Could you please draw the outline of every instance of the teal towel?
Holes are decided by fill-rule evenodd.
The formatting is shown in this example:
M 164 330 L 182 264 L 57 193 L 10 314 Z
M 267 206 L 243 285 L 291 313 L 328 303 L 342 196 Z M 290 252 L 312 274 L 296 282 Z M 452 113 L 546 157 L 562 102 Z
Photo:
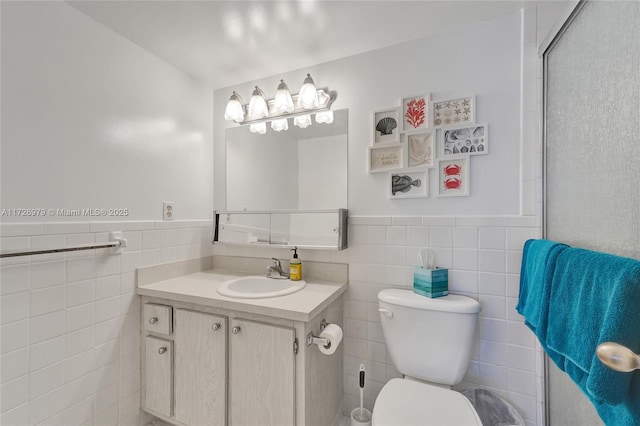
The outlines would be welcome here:
M 557 256 L 569 246 L 548 240 L 536 240 L 530 239 L 524 244 L 520 278 L 519 299 L 515 309 L 525 318 L 525 323 L 534 333 L 542 343 L 546 338 L 549 302 L 550 285 L 554 270 Z
M 623 344 L 635 352 L 640 351 L 640 262 L 632 259 L 570 247 L 547 240 L 529 240 L 524 245 L 521 271 L 519 301 L 515 309 L 525 317 L 525 324 L 534 331 L 544 349 L 556 365 L 569 376 L 590 399 L 605 424 L 619 426 L 640 425 L 640 371 L 621 373 L 610 369 L 598 360 L 595 351 L 598 344 L 607 341 Z
M 640 372 L 623 373 L 610 369 L 598 360 L 595 351 L 598 344 L 609 341 L 624 345 L 637 353 L 640 349 L 640 261 L 578 248 L 570 248 L 560 253 L 557 259 L 551 285 L 546 346 L 556 356 L 550 356 L 589 397 L 595 405 L 624 405 L 631 393 L 632 387 L 640 386 Z M 640 408 L 640 399 L 633 402 Z M 634 394 L 640 393 L 640 389 L 634 389 Z M 615 424 L 620 424 L 616 418 Z

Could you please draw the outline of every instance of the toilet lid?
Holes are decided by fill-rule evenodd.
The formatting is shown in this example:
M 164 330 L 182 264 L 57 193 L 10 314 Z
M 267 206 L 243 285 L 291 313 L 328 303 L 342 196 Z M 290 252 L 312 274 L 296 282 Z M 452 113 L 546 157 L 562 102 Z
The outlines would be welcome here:
M 459 392 L 409 380 L 393 379 L 383 387 L 376 400 L 372 416 L 372 426 L 462 426 L 483 425 L 473 407 L 467 398 Z

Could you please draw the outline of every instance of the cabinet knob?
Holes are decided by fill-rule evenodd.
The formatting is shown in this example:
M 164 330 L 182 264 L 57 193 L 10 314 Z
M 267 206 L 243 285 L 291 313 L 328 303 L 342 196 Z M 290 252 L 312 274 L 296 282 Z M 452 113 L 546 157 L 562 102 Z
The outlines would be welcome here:
M 215 331 L 219 330 L 221 326 L 220 323 L 214 323 L 212 326 L 212 330 Z
M 167 351 L 167 348 L 165 347 L 161 347 L 158 349 L 158 353 L 162 355 L 163 354 Z
M 158 318 L 156 317 L 152 317 L 149 319 L 149 323 L 152 324 L 156 324 L 158 322 Z
M 232 333 L 234 334 L 238 334 L 241 330 L 242 329 L 238 326 L 234 326 L 232 329 Z

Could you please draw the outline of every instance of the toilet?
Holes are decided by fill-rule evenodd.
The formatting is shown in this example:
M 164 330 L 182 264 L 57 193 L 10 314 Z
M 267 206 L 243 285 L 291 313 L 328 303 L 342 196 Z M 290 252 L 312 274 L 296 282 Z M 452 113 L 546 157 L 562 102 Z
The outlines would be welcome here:
M 410 290 L 386 289 L 378 293 L 379 309 L 383 332 L 391 360 L 398 371 L 403 374 L 403 379 L 391 379 L 381 390 L 375 402 L 372 415 L 372 426 L 461 426 L 482 425 L 480 418 L 468 399 L 459 392 L 453 391 L 449 387 L 461 382 L 469 365 L 480 308 L 480 304 L 474 299 L 460 295 L 449 295 L 445 297 L 431 299 L 414 293 Z

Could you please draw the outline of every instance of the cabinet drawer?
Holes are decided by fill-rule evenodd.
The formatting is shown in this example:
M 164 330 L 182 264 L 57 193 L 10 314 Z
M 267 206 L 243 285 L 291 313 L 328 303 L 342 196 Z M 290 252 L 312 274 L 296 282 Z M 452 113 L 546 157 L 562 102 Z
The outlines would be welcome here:
M 148 303 L 144 305 L 144 327 L 146 331 L 167 335 L 172 334 L 172 307 L 170 306 Z

